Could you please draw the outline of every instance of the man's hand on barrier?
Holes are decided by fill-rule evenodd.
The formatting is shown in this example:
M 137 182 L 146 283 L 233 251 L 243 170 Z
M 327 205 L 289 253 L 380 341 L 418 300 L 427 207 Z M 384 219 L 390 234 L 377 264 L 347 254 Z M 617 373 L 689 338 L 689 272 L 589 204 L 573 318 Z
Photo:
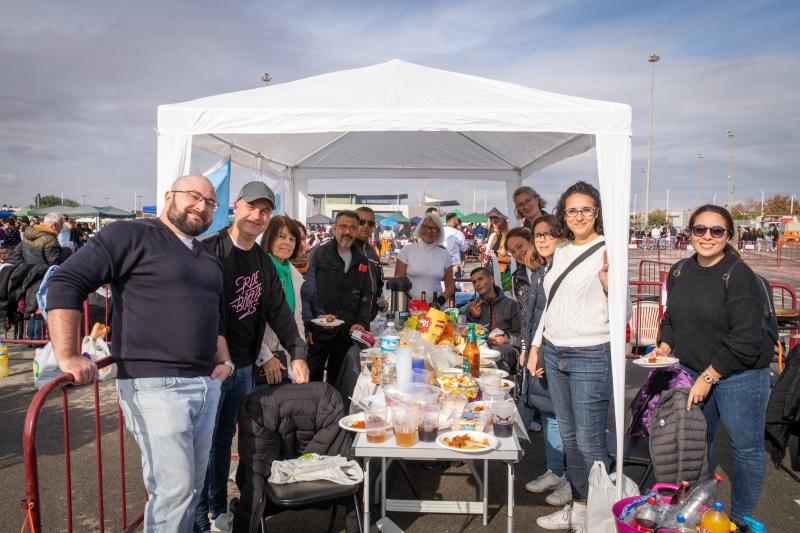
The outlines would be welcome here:
M 305 360 L 301 359 L 294 359 L 291 363 L 292 372 L 295 378 L 295 382 L 298 384 L 308 383 L 309 379 L 309 369 Z
M 65 374 L 72 374 L 75 385 L 82 385 L 93 381 L 97 373 L 97 368 L 94 362 L 87 358 L 77 354 L 60 359 L 58 363 L 60 370 Z

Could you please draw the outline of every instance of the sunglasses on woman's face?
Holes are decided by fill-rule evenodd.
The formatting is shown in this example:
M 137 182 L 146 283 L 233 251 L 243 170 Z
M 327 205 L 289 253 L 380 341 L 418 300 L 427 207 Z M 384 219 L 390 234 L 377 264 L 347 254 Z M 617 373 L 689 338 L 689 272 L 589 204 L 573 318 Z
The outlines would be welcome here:
M 724 237 L 727 231 L 724 227 L 718 226 L 708 227 L 704 225 L 694 225 L 691 229 L 692 233 L 695 237 L 700 238 L 705 236 L 707 231 L 710 231 L 711 237 L 717 239 Z

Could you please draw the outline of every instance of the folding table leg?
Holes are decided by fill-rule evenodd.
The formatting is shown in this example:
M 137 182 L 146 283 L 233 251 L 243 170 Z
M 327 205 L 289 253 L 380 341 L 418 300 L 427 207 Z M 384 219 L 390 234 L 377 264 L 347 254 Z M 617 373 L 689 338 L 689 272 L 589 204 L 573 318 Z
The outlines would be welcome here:
M 364 458 L 365 470 L 363 489 L 363 519 L 364 523 L 363 532 L 370 532 L 370 457 Z
M 514 474 L 513 463 L 509 461 L 507 464 L 507 480 L 508 486 L 507 490 L 508 494 L 507 515 L 507 532 L 512 533 L 514 528 L 513 523 L 514 492 Z
M 483 485 L 483 524 L 485 527 L 488 523 L 488 488 L 489 484 L 488 467 L 489 463 L 488 460 L 484 460 Z
M 386 484 L 387 464 L 387 460 L 384 456 L 381 460 L 381 517 L 384 518 L 386 517 Z

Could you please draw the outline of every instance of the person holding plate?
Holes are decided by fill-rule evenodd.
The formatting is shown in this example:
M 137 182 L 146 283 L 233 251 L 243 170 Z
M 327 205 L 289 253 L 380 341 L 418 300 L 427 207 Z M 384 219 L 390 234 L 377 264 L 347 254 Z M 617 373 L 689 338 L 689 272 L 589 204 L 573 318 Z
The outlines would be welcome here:
M 760 282 L 749 266 L 742 261 L 730 241 L 734 235 L 733 219 L 727 209 L 714 205 L 703 205 L 690 216 L 691 243 L 696 252 L 693 256 L 672 266 L 667 283 L 667 309 L 662 320 L 658 345 L 654 353 L 658 356 L 675 355 L 695 381 L 690 390 L 687 408 L 700 403 L 707 422 L 708 456 L 712 455 L 715 434 L 720 421 L 726 428 L 733 451 L 733 461 L 731 518 L 738 523 L 753 512 L 757 503 L 765 474 L 764 436 L 766 409 L 770 387 L 770 368 L 774 346 L 762 323 L 762 303 Z

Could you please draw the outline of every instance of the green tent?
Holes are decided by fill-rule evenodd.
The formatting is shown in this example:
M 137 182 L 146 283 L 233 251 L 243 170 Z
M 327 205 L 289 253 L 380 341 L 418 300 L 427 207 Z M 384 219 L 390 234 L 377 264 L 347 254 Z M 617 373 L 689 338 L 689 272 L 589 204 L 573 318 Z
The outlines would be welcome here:
M 466 215 L 461 219 L 463 223 L 485 223 L 488 221 L 488 217 L 481 213 L 476 212 Z
M 410 221 L 409 219 L 402 214 L 402 212 L 397 211 L 387 216 L 397 221 L 399 223 L 409 223 Z

